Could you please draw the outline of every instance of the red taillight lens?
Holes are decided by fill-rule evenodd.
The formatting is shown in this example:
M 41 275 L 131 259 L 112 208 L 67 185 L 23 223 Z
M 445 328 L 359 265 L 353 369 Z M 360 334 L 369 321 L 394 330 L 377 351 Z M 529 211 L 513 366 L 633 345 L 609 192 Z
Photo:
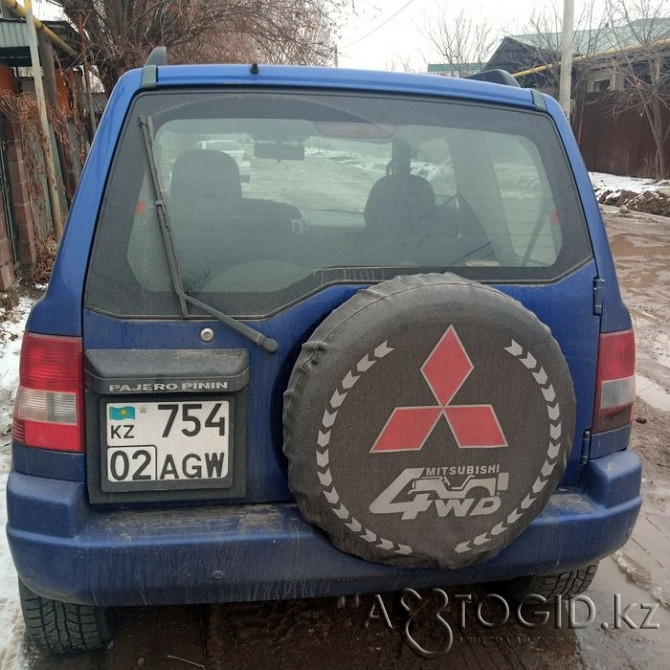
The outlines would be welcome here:
M 626 426 L 632 422 L 632 412 L 635 395 L 635 343 L 633 330 L 629 330 L 600 335 L 593 431 L 599 433 Z
M 13 440 L 28 446 L 64 451 L 83 451 L 83 363 L 81 338 L 40 335 L 25 333 L 21 351 L 19 387 L 15 403 L 13 425 Z

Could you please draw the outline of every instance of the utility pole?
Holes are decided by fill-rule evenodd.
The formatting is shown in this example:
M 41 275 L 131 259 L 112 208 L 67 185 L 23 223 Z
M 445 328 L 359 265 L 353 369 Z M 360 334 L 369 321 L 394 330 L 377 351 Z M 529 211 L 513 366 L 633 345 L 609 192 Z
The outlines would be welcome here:
M 573 38 L 574 8 L 574 0 L 564 0 L 561 51 L 560 71 L 559 94 L 559 101 L 564 113 L 568 119 L 570 119 L 571 107 L 571 90 L 572 68 Z
M 41 126 L 45 139 L 44 145 L 48 187 L 51 213 L 57 240 L 61 240 L 63 229 L 60 205 L 60 200 L 56 182 L 56 178 L 50 131 L 48 121 L 38 49 L 38 43 L 32 8 L 32 0 L 26 0 L 25 4 L 26 22 L 35 90 Z
M 92 138 L 97 130 L 97 124 L 95 115 L 95 111 L 93 103 L 93 96 L 91 87 L 90 74 L 88 63 L 88 38 L 84 30 L 84 22 L 80 13 L 78 17 L 78 29 L 81 40 L 82 48 L 82 57 L 84 73 L 84 92 L 87 103 Z

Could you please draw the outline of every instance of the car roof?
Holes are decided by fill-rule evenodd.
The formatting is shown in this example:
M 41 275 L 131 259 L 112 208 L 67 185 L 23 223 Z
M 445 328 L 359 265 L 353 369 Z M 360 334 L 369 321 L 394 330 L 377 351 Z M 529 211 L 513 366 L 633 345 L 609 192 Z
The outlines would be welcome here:
M 252 72 L 252 67 L 248 65 L 165 65 L 156 68 L 155 87 L 159 88 L 211 86 L 215 85 L 281 87 L 377 91 L 390 93 L 417 94 L 485 101 L 532 109 L 536 107 L 531 91 L 512 86 L 473 80 L 417 74 L 336 68 L 275 65 L 259 65 L 256 73 Z M 131 74 L 127 73 L 121 80 Z

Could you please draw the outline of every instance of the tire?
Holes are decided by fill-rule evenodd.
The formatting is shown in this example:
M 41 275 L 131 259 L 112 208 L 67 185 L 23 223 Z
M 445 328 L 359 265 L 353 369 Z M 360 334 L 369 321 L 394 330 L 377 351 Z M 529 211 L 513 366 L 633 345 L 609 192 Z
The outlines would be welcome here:
M 504 596 L 517 603 L 532 595 L 542 596 L 547 602 L 554 602 L 559 596 L 563 599 L 574 597 L 582 593 L 588 589 L 594 578 L 599 565 L 595 564 L 567 572 L 550 575 L 531 575 L 500 583 L 497 585 Z
M 121 617 L 119 608 L 86 606 L 44 598 L 31 591 L 26 585 L 19 581 L 19 592 L 22 611 L 28 635 L 37 646 L 56 654 L 63 654 L 90 651 L 104 647 L 109 643 Z
M 328 315 L 302 347 L 284 395 L 284 452 L 287 457 L 289 484 L 304 519 L 323 530 L 338 549 L 372 562 L 407 567 L 463 568 L 491 558 L 512 542 L 543 509 L 561 479 L 573 441 L 575 401 L 569 368 L 548 327 L 517 301 L 490 287 L 449 274 L 403 276 L 362 290 Z

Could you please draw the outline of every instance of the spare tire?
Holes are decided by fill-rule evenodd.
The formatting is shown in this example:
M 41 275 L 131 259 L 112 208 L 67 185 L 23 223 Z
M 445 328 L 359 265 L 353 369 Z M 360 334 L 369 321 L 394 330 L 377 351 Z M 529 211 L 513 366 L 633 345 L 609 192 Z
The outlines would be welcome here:
M 498 290 L 448 274 L 403 276 L 360 291 L 329 315 L 302 347 L 284 397 L 284 450 L 289 462 L 289 483 L 303 517 L 326 532 L 338 549 L 369 561 L 408 566 L 464 567 L 494 556 L 517 537 L 545 505 L 562 476 L 573 439 L 575 404 L 571 376 L 556 340 L 532 312 Z

